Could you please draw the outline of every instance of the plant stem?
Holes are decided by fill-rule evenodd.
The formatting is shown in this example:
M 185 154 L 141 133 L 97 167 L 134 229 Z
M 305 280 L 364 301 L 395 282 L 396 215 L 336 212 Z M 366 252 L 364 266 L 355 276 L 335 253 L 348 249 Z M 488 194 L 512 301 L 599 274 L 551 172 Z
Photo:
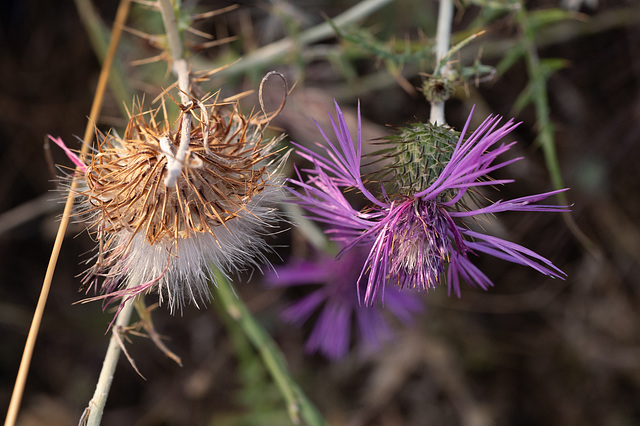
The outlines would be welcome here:
M 259 354 L 286 402 L 289 415 L 294 424 L 298 424 L 301 417 L 308 426 L 323 425 L 327 424 L 315 407 L 307 398 L 298 385 L 291 377 L 286 367 L 284 358 L 269 335 L 259 323 L 251 314 L 240 298 L 236 296 L 227 278 L 218 272 L 215 276 L 214 297 L 217 307 L 232 318 L 232 324 L 237 324 L 251 342 Z
M 192 104 L 190 97 L 190 74 L 189 65 L 183 56 L 183 45 L 177 25 L 177 21 L 171 0 L 160 0 L 159 2 L 164 25 L 169 45 L 169 49 L 173 64 L 173 71 L 178 79 L 178 83 L 179 93 L 183 107 L 188 109 Z M 167 171 L 164 183 L 167 187 L 172 187 L 176 185 L 176 181 L 182 170 L 186 157 L 190 141 L 191 125 L 191 114 L 187 111 L 183 110 L 181 114 L 180 127 L 180 144 L 174 158 L 168 157 Z
M 79 184 L 79 179 L 75 178 L 71 184 L 62 216 L 39 297 L 26 341 L 5 422 L 5 426 L 13 426 L 16 421 L 26 382 L 33 352 L 51 286 L 53 276 L 70 217 L 75 197 L 75 192 Z M 80 158 L 84 157 L 88 152 L 94 134 L 93 129 L 101 110 L 102 103 L 107 84 L 109 73 L 117 48 L 124 23 L 128 14 L 130 0 L 121 0 L 117 10 L 111 39 L 105 60 L 101 70 L 88 122 L 84 134 L 84 144 L 82 145 Z
M 436 36 L 436 68 L 433 75 L 436 77 L 446 74 L 448 67 L 447 63 L 445 59 L 449 50 L 454 7 L 452 0 L 440 0 L 440 5 L 439 9 Z M 446 123 L 445 119 L 444 100 L 431 101 L 430 123 L 441 125 Z
M 119 357 L 121 352 L 121 343 L 117 336 L 129 323 L 133 309 L 134 301 L 130 299 L 125 302 L 123 307 L 118 314 L 117 318 L 112 330 L 112 335 L 108 346 L 103 365 L 96 387 L 94 394 L 83 414 L 80 424 L 85 424 L 88 426 L 96 426 L 100 424 L 106 402 L 110 389 Z
M 295 38 L 287 37 L 255 50 L 245 56 L 240 60 L 215 73 L 214 77 L 218 78 L 231 75 L 235 75 L 268 65 L 295 51 L 307 45 L 335 35 L 333 28 L 329 22 L 325 22 L 300 33 Z M 333 25 L 340 27 L 364 18 L 392 2 L 392 0 L 364 0 L 332 19 Z M 208 69 L 212 68 L 210 61 L 198 61 L 198 57 L 193 59 L 198 69 Z
M 159 3 L 162 17 L 169 46 L 171 57 L 174 59 L 179 59 L 183 57 L 183 44 L 178 30 L 176 17 L 174 11 L 173 5 L 171 0 L 159 0 Z
M 532 98 L 536 113 L 538 132 L 538 140 L 542 148 L 547 169 L 554 189 L 561 189 L 565 187 L 557 154 L 553 123 L 551 122 L 547 88 L 546 74 L 542 70 L 535 42 L 535 33 L 529 24 L 529 20 L 524 2 L 521 2 L 521 6 L 516 14 L 516 18 L 523 32 L 522 42 L 525 49 L 525 61 L 531 88 Z M 571 212 L 564 212 L 563 218 L 569 229 L 581 244 L 597 259 L 601 258 L 602 254 L 595 243 L 579 228 Z M 560 205 L 569 205 L 566 193 L 562 192 L 557 195 Z

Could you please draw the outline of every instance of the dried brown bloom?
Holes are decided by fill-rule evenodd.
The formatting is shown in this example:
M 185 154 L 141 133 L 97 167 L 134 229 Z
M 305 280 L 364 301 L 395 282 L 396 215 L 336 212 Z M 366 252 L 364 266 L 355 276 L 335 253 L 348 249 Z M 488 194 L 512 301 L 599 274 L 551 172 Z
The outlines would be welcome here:
M 180 133 L 172 130 L 168 120 L 155 120 L 161 110 L 133 113 L 122 138 L 113 133 L 99 136 L 100 145 L 87 163 L 85 173 L 86 186 L 81 193 L 89 230 L 97 238 L 98 248 L 94 264 L 86 273 L 84 283 L 96 288 L 102 276 L 102 299 L 126 298 L 157 289 L 162 303 L 166 296 L 171 311 L 189 301 L 197 305 L 208 297 L 207 279 L 212 265 L 227 273 L 266 261 L 264 254 L 267 247 L 263 237 L 279 218 L 273 206 L 283 195 L 276 170 L 280 161 L 273 148 L 279 138 L 263 142 L 263 120 L 256 116 L 244 116 L 235 104 L 213 103 L 206 105 L 195 99 L 191 107 L 183 108 L 179 120 L 195 118 L 185 160 L 179 164 L 180 172 L 174 186 L 166 184 L 167 171 L 177 163 L 176 152 L 180 142 Z

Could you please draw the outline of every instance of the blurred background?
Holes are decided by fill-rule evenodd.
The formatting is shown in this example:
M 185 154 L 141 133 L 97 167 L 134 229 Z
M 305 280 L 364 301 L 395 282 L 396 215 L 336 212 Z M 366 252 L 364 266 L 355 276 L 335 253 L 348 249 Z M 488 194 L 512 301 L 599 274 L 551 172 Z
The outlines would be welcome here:
M 236 290 L 282 349 L 294 377 L 332 425 L 640 425 L 640 192 L 640 4 L 634 0 L 528 0 L 524 16 L 513 6 L 518 2 L 477 0 L 457 3 L 453 38 L 458 41 L 481 28 L 487 32 L 454 56 L 464 67 L 478 61 L 497 72 L 483 71 L 459 88 L 446 106 L 447 122 L 459 130 L 475 104 L 474 125 L 491 113 L 514 117 L 523 123 L 511 137 L 519 141 L 515 152 L 527 158 L 504 171 L 518 181 L 501 189 L 499 197 L 512 198 L 553 189 L 538 137 L 541 120 L 534 103 L 524 102 L 538 81 L 546 94 L 560 168 L 578 232 L 558 214 L 507 214 L 495 219 L 494 231 L 547 257 L 568 274 L 566 281 L 552 280 L 526 268 L 487 258 L 477 258 L 477 264 L 496 284 L 487 292 L 465 287 L 460 298 L 449 298 L 444 287 L 424 295 L 426 309 L 412 328 L 399 327 L 394 342 L 364 356 L 356 350 L 339 363 L 303 351 L 311 324 L 286 325 L 277 316 L 297 292 L 266 289 L 259 273 L 237 279 Z M 52 163 L 71 166 L 62 151 L 44 146 L 46 134 L 62 137 L 72 148 L 84 131 L 101 66 L 86 28 L 109 30 L 118 2 L 98 2 L 93 24 L 87 12 L 79 13 L 83 1 L 5 1 L 0 4 L 0 413 L 6 412 L 26 336 L 44 277 L 63 204 Z M 435 32 L 437 1 L 397 0 L 347 26 L 351 40 L 328 35 L 306 45 L 305 32 L 355 5 L 357 1 L 264 1 L 237 1 L 239 8 L 203 22 L 196 27 L 219 38 L 236 37 L 231 42 L 196 53 L 194 67 L 215 67 L 243 56 L 250 66 L 230 68 L 203 87 L 227 95 L 258 87 L 262 75 L 275 68 L 296 85 L 274 125 L 295 141 L 310 143 L 321 140 L 312 119 L 324 124 L 335 98 L 352 118 L 359 99 L 367 141 L 390 133 L 389 125 L 428 120 L 429 106 L 417 89 L 434 66 L 425 50 Z M 173 317 L 163 306 L 153 312 L 155 327 L 184 364 L 177 366 L 144 337 L 133 337 L 127 349 L 146 379 L 139 377 L 124 358 L 120 360 L 102 424 L 109 425 L 290 425 L 279 394 L 250 347 L 243 352 L 213 305 L 200 311 L 191 306 Z M 99 303 L 80 304 L 79 279 L 94 244 L 78 222 L 68 229 L 33 358 L 19 420 L 20 425 L 75 425 L 93 392 L 108 340 L 107 327 L 114 313 L 103 312 Z M 119 50 L 117 65 L 126 77 L 124 93 L 145 94 L 149 101 L 173 81 L 164 62 L 136 66 L 135 62 L 159 54 L 149 41 L 126 32 Z M 162 29 L 159 16 L 137 4 L 126 22 L 130 27 L 157 34 Z M 120 94 L 113 91 L 106 98 L 99 128 L 124 127 Z M 304 244 L 295 228 L 279 235 L 274 243 L 283 261 Z M 533 74 L 522 53 L 527 40 L 522 22 L 529 24 L 540 65 Z M 257 53 L 286 37 L 293 41 L 290 49 L 259 62 Z M 204 11 L 230 6 L 231 1 L 182 1 L 185 8 Z M 259 105 L 255 93 L 244 100 L 248 110 Z M 275 99 L 282 93 L 279 83 L 272 84 Z

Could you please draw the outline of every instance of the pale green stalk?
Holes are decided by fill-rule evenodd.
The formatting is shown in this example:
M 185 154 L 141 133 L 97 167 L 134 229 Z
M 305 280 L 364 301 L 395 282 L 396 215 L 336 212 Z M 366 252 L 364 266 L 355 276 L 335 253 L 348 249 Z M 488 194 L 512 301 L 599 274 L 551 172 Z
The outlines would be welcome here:
M 177 20 L 174 12 L 174 8 L 171 0 L 159 0 L 160 9 L 167 39 L 171 56 L 174 60 L 183 58 L 183 45 L 177 25 Z
M 436 67 L 433 76 L 436 77 L 446 74 L 448 67 L 447 58 L 450 44 L 451 32 L 451 27 L 453 18 L 454 6 L 452 0 L 440 0 L 436 36 Z M 430 122 L 434 124 L 441 125 L 446 123 L 445 118 L 444 100 L 435 100 L 431 102 Z
M 173 66 L 173 72 L 177 76 L 179 93 L 183 107 L 187 108 L 191 106 L 192 102 L 189 96 L 190 92 L 190 67 L 183 55 L 183 45 L 177 25 L 177 21 L 171 0 L 159 0 L 160 7 L 166 34 L 169 45 L 169 49 Z M 180 144 L 175 155 L 171 155 L 167 154 L 168 161 L 166 175 L 164 183 L 167 187 L 174 187 L 183 167 L 190 142 L 191 124 L 191 114 L 188 112 L 183 112 L 180 123 Z
M 112 334 L 102 368 L 93 397 L 90 401 L 79 423 L 91 426 L 96 426 L 100 424 L 104 409 L 120 354 L 122 350 L 122 342 L 118 335 L 129 323 L 133 309 L 133 299 L 125 300 L 113 327 Z M 177 28 L 177 24 L 170 0 L 160 0 L 161 9 L 166 32 L 170 47 L 174 65 L 174 71 L 178 77 L 178 86 L 180 90 L 180 96 L 183 104 L 188 105 L 192 102 L 188 95 L 190 82 L 188 65 L 182 57 L 183 53 L 182 45 Z M 181 166 L 184 162 L 189 141 L 190 129 L 190 114 L 186 113 L 182 121 L 181 130 L 181 144 L 173 160 L 173 169 L 168 167 L 167 176 L 167 186 L 175 185 L 175 179 L 181 170 Z M 79 2 L 80 6 L 84 2 Z
M 100 424 L 104 409 L 113 379 L 115 371 L 121 351 L 121 340 L 118 335 L 129 323 L 133 309 L 133 300 L 129 299 L 124 304 L 118 315 L 115 323 L 112 327 L 112 334 L 105 357 L 102 369 L 96 387 L 94 394 L 83 414 L 80 423 L 81 425 L 96 426 Z

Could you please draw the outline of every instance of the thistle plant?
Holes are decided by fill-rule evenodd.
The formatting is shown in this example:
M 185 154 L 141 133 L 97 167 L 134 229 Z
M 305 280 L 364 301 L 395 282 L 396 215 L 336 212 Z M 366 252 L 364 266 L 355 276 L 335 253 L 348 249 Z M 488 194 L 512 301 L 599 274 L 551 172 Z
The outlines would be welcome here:
M 359 105 L 357 126 L 350 128 L 337 101 L 331 129 L 318 127 L 320 134 L 319 152 L 295 142 L 298 157 L 310 164 L 296 169 L 285 190 L 280 174 L 287 156 L 280 146 L 283 136 L 265 137 L 265 130 L 273 116 L 264 112 L 245 114 L 235 96 L 223 100 L 220 91 L 206 96 L 199 86 L 203 74 L 194 73 L 181 35 L 186 21 L 178 1 L 162 0 L 144 3 L 161 11 L 166 34 L 154 38 L 175 78 L 153 108 L 134 102 L 124 131 L 95 132 L 98 144 L 92 149 L 86 134 L 79 154 L 59 138 L 50 137 L 78 168 L 69 180 L 70 200 L 76 198 L 76 217 L 85 224 L 97 247 L 82 278 L 83 289 L 96 294 L 83 301 L 102 301 L 105 306 L 117 305 L 108 352 L 95 394 L 83 419 L 98 425 L 123 341 L 120 335 L 127 328 L 134 305 L 143 316 L 142 296 L 152 295 L 173 314 L 189 305 L 204 306 L 212 294 L 229 327 L 243 331 L 263 360 L 285 400 L 292 422 L 325 423 L 286 371 L 285 362 L 267 333 L 235 294 L 229 281 L 236 273 L 268 264 L 269 238 L 282 218 L 275 205 L 290 200 L 302 207 L 340 247 L 338 256 L 318 251 L 307 258 L 299 257 L 265 276 L 269 286 L 285 288 L 301 285 L 319 285 L 286 307 L 280 316 L 295 326 L 315 320 L 304 349 L 311 354 L 317 352 L 334 361 L 347 357 L 353 339 L 360 349 L 371 351 L 392 340 L 394 324 L 410 325 L 425 308 L 417 290 L 428 291 L 447 285 L 449 293 L 461 297 L 461 282 L 487 290 L 493 283 L 475 263 L 476 255 L 488 255 L 533 269 L 547 276 L 561 279 L 566 275 L 547 258 L 523 246 L 483 231 L 481 223 L 502 212 L 567 212 L 567 207 L 542 202 L 566 190 L 562 189 L 507 200 L 489 201 L 483 190 L 511 183 L 513 179 L 491 177 L 522 158 L 508 157 L 514 144 L 510 139 L 518 123 L 492 115 L 471 131 L 472 110 L 461 132 L 445 124 L 444 104 L 461 81 L 489 72 L 479 61 L 473 68 L 462 68 L 452 56 L 475 35 L 451 48 L 450 39 L 453 2 L 441 0 L 436 41 L 402 55 L 366 38 L 353 36 L 339 28 L 348 14 L 301 34 L 300 46 L 325 36 L 331 27 L 343 38 L 359 43 L 385 59 L 388 72 L 406 89 L 409 83 L 402 75 L 403 64 L 422 64 L 423 58 L 435 65 L 420 88 L 431 106 L 430 122 L 414 122 L 395 129 L 395 133 L 377 142 L 380 149 L 365 156 Z M 242 70 L 265 61 L 265 50 L 258 50 L 236 69 Z M 367 0 L 353 8 L 362 14 L 389 1 Z M 273 58 L 292 50 L 293 42 L 273 45 Z M 171 101 L 179 112 L 174 116 L 166 111 Z
M 500 200 L 484 206 L 470 207 L 465 197 L 482 186 L 508 184 L 513 179 L 490 179 L 489 174 L 520 159 L 497 160 L 499 156 L 508 152 L 514 144 L 502 141 L 517 126 L 510 120 L 500 125 L 500 117 L 488 117 L 471 135 L 467 136 L 471 115 L 459 136 L 447 127 L 426 123 L 407 127 L 384 143 L 392 146 L 374 153 L 372 157 L 391 157 L 391 162 L 377 180 L 362 173 L 362 130 L 359 120 L 355 143 L 340 108 L 336 103 L 336 119 L 331 118 L 333 137 L 320 129 L 324 141 L 319 154 L 298 144 L 298 154 L 311 163 L 311 167 L 289 180 L 298 203 L 315 219 L 328 225 L 326 232 L 334 239 L 345 245 L 344 252 L 359 246 L 371 246 L 356 283 L 359 289 L 363 288 L 363 303 L 370 306 L 383 294 L 388 284 L 427 291 L 446 281 L 450 293 L 460 296 L 460 278 L 485 290 L 492 285 L 491 281 L 471 260 L 471 256 L 482 253 L 529 267 L 552 277 L 563 277 L 563 273 L 545 258 L 522 246 L 472 229 L 459 221 L 507 211 L 529 211 L 548 212 L 565 211 L 565 207 L 543 204 L 534 204 L 562 191 L 554 191 L 508 200 Z M 356 208 L 346 195 L 354 190 L 367 202 L 363 208 Z
M 268 248 L 264 237 L 279 219 L 274 204 L 283 197 L 280 181 L 277 175 L 278 157 L 273 149 L 279 138 L 263 141 L 263 120 L 257 116 L 244 116 L 236 106 L 230 106 L 214 101 L 207 105 L 200 101 L 192 102 L 200 111 L 182 111 L 178 123 L 194 114 L 198 123 L 191 128 L 188 146 L 180 173 L 172 187 L 166 184 L 183 134 L 172 130 L 168 120 L 156 121 L 157 111 L 133 113 L 123 136 L 119 137 L 112 133 L 102 136 L 97 150 L 80 166 L 84 173 L 84 186 L 77 192 L 81 200 L 81 212 L 98 244 L 94 263 L 86 273 L 83 282 L 87 289 L 101 290 L 100 299 L 124 301 L 141 294 L 157 291 L 160 304 L 166 303 L 172 312 L 189 303 L 199 306 L 209 298 L 208 281 L 212 271 L 218 269 L 230 274 L 249 266 L 257 267 L 267 262 L 264 253 Z
M 219 95 L 203 95 L 196 85 L 213 73 L 208 71 L 194 76 L 184 54 L 177 26 L 179 7 L 166 0 L 160 0 L 156 5 L 162 14 L 168 42 L 167 51 L 158 57 L 167 59 L 177 78 L 179 116 L 172 122 L 167 112 L 165 94 L 160 107 L 146 111 L 140 103 L 135 103 L 122 137 L 114 130 L 98 135 L 98 146 L 88 153 L 89 139 L 79 156 L 59 138 L 49 137 L 68 155 L 78 172 L 69 176 L 69 200 L 80 199 L 77 214 L 97 242 L 96 252 L 82 281 L 87 291 L 94 290 L 102 294 L 84 301 L 103 299 L 107 305 L 117 300 L 120 304 L 102 371 L 93 396 L 80 422 L 92 425 L 99 424 L 120 352 L 125 349 L 120 334 L 126 330 L 134 303 L 139 312 L 144 327 L 165 353 L 180 362 L 161 342 L 149 322 L 149 315 L 139 296 L 154 292 L 158 294 L 160 304 L 167 304 L 172 313 L 187 304 L 202 305 L 209 297 L 209 282 L 219 273 L 217 281 L 228 287 L 228 277 L 250 267 L 257 267 L 268 262 L 264 254 L 269 248 L 264 238 L 271 234 L 280 218 L 274 206 L 284 195 L 278 170 L 284 156 L 275 148 L 281 137 L 264 140 L 263 133 L 273 115 L 266 114 L 261 98 L 262 113 L 245 115 L 236 100 L 219 100 Z M 270 363 L 270 371 L 280 385 L 294 421 L 302 410 L 304 418 L 316 415 L 313 407 L 290 379 L 281 364 Z M 242 323 L 246 333 L 260 334 L 259 324 L 246 318 Z M 231 300 L 226 292 L 222 304 L 224 309 L 233 304 L 235 311 L 242 310 L 242 304 Z M 264 349 L 263 358 L 277 359 L 274 346 Z M 126 11 L 120 14 L 120 25 L 124 20 Z M 127 355 L 132 365 L 137 370 L 133 360 Z
M 279 218 L 274 206 L 283 193 L 276 169 L 280 162 L 274 148 L 280 138 L 263 141 L 263 130 L 269 119 L 266 115 L 244 115 L 236 102 L 218 101 L 218 95 L 197 97 L 189 65 L 184 58 L 176 27 L 175 8 L 169 1 L 158 2 L 169 41 L 170 62 L 176 75 L 179 94 L 177 128 L 172 128 L 163 100 L 162 108 L 147 111 L 135 104 L 122 138 L 114 131 L 99 135 L 98 148 L 85 158 L 76 157 L 60 139 L 51 138 L 65 150 L 82 173 L 79 189 L 71 188 L 81 200 L 80 213 L 98 244 L 93 264 L 85 274 L 83 282 L 87 289 L 99 290 L 102 294 L 87 300 L 104 299 L 109 303 L 120 300 L 118 311 L 123 317 L 118 319 L 96 390 L 83 418 L 90 424 L 99 424 L 122 341 L 118 335 L 127 323 L 133 301 L 139 295 L 158 292 L 160 304 L 167 303 L 171 313 L 189 303 L 198 306 L 208 300 L 210 280 L 218 270 L 225 274 L 234 274 L 249 266 L 259 267 L 260 263 L 267 263 L 264 253 L 268 247 L 264 239 Z
M 371 41 L 372 37 L 350 34 L 334 26 L 339 36 L 385 60 L 387 67 L 403 88 L 407 82 L 396 73 L 404 63 L 430 59 L 434 66 L 420 89 L 431 106 L 429 122 L 413 122 L 396 128 L 393 134 L 376 143 L 382 148 L 364 156 L 359 103 L 357 129 L 350 129 L 340 107 L 335 103 L 336 117 L 329 116 L 332 129 L 318 128 L 322 139 L 312 150 L 307 143 L 294 143 L 298 155 L 311 166 L 296 170 L 295 176 L 288 180 L 294 203 L 302 207 L 341 248 L 333 265 L 321 257 L 312 262 L 296 262 L 278 269 L 282 276 L 270 278 L 271 286 L 287 286 L 323 282 L 322 287 L 293 303 L 282 315 L 288 322 L 299 323 L 308 319 L 314 311 L 324 305 L 307 342 L 307 351 L 320 351 L 330 358 L 338 359 L 346 353 L 350 327 L 345 325 L 350 317 L 360 318 L 375 314 L 365 310 L 387 306 L 393 315 L 398 316 L 397 289 L 430 290 L 445 284 L 449 293 L 461 297 L 461 282 L 487 290 L 493 282 L 474 262 L 474 257 L 483 254 L 526 266 L 552 278 L 564 278 L 564 273 L 546 258 L 518 244 L 483 232 L 480 224 L 499 212 L 567 212 L 567 207 L 539 202 L 563 193 L 563 189 L 506 200 L 490 201 L 483 191 L 486 186 L 498 187 L 513 182 L 510 178 L 493 179 L 491 174 L 523 158 L 503 158 L 516 143 L 506 140 L 519 124 L 498 116 L 489 116 L 473 131 L 469 131 L 473 110 L 460 133 L 446 124 L 444 104 L 458 86 L 473 78 L 477 80 L 493 74 L 493 70 L 476 60 L 472 67 L 464 67 L 452 56 L 483 32 L 475 34 L 450 47 L 451 24 L 454 9 L 452 1 L 444 0 L 440 3 L 433 58 L 423 52 L 401 55 L 389 51 L 383 44 Z M 377 331 L 382 337 L 388 331 L 379 320 Z M 363 164 L 369 169 L 377 167 L 377 171 L 364 173 Z M 376 333 L 372 327 L 367 329 L 369 338 Z M 407 307 L 407 315 L 416 312 Z

